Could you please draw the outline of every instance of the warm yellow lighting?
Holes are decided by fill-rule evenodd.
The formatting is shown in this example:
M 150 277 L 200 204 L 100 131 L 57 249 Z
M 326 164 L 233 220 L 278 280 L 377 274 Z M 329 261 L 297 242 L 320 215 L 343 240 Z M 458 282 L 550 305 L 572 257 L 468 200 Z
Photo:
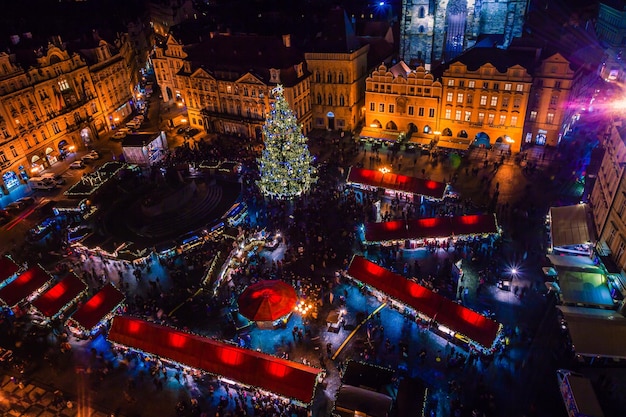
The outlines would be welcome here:
M 113 120 L 115 121 L 113 122 L 117 122 L 115 123 L 119 122 L 120 118 L 119 120 L 119 117 L 115 117 Z
M 177 105 L 178 107 L 182 107 L 183 105 L 183 103 L 182 102 L 178 102 Z
M 433 134 L 435 135 L 439 135 L 442 133 L 439 131 L 434 131 Z
M 183 118 L 181 119 L 181 123 L 187 123 L 187 119 Z
M 381 173 L 386 174 L 392 171 L 390 170 L 392 169 L 390 169 L 386 167 L 383 167 L 379 168 L 379 170 Z
M 373 123 L 369 125 L 371 126 L 369 127 L 376 128 L 379 126 L 377 124 Z
M 514 143 L 515 141 L 511 138 L 507 136 L 505 139 L 507 143 Z
M 69 147 L 69 151 L 72 152 L 76 151 L 75 150 L 75 146 L 73 145 Z

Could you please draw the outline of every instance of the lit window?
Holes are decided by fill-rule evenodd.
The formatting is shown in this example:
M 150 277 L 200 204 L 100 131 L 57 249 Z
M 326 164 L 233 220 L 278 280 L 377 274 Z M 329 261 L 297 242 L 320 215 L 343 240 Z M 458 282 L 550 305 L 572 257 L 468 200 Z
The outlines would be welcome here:
M 505 91 L 510 91 L 512 88 L 512 84 L 510 83 L 505 83 L 504 88 Z
M 465 119 L 463 119 L 467 122 L 469 122 L 471 119 L 471 112 L 469 111 L 465 111 Z
M 452 92 L 448 92 L 447 95 L 446 101 L 448 102 L 452 102 L 453 100 L 453 94 Z
M 389 104 L 388 109 L 389 113 L 394 113 L 395 107 L 393 104 Z
M 516 116 L 511 116 L 511 125 L 512 127 L 516 127 L 517 125 L 517 121 L 518 117 Z
M 462 116 L 462 111 L 460 110 L 456 110 L 455 113 L 455 119 L 456 121 L 460 121 Z
M 551 124 L 553 124 L 554 120 L 554 113 L 547 113 L 546 119 L 546 123 Z
M 413 116 L 414 114 L 414 106 L 409 106 L 408 109 L 408 115 Z
M 501 126 L 505 125 L 506 121 L 506 115 L 500 115 L 499 125 Z
M 493 107 L 497 106 L 498 97 L 496 96 L 492 96 L 491 98 L 490 105 Z
M 449 78 L 448 83 L 447 85 L 451 87 L 455 86 L 454 85 L 454 79 L 450 79 Z
M 385 106 L 383 103 L 380 103 L 379 106 L 379 112 L 384 112 Z
M 530 114 L 530 121 L 535 121 L 537 117 L 537 111 L 531 111 Z
M 460 93 L 458 94 L 457 95 L 457 103 L 462 104 L 463 102 L 464 94 Z
M 516 91 L 519 92 L 523 92 L 524 90 L 524 85 L 522 84 L 517 84 L 516 87 Z
M 470 80 L 469 82 L 468 80 L 468 88 L 475 88 L 475 82 L 474 80 Z
M 447 109 L 445 110 L 445 114 L 444 118 L 446 119 L 450 119 L 451 117 L 451 109 Z
M 487 102 L 487 96 L 485 95 L 481 95 L 480 101 L 480 105 L 483 106 L 485 106 Z

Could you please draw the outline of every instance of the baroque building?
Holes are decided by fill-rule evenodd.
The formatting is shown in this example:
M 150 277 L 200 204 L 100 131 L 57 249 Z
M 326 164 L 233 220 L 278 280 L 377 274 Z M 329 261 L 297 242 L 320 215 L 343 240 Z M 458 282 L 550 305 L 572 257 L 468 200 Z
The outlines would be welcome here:
M 101 40 L 80 44 L 64 43 L 57 35 L 49 42 L 36 40 L 29 34 L 13 37 L 10 52 L 0 52 L 0 190 L 6 195 L 33 176 L 57 162 L 75 150 L 88 148 L 101 134 L 111 127 L 110 123 L 116 116 L 123 117 L 127 114 L 124 106 L 131 98 L 128 74 L 116 48 Z
M 529 1 L 525 0 L 403 0 L 401 12 L 400 56 L 407 62 L 416 61 L 422 63 L 429 69 L 431 64 L 449 61 L 487 37 L 489 46 L 507 47 L 513 38 L 521 36 Z
M 204 129 L 207 133 L 218 133 L 241 137 L 262 140 L 262 127 L 272 99 L 269 91 L 279 84 L 283 85 L 285 97 L 298 118 L 305 134 L 312 129 L 310 86 L 310 75 L 303 54 L 291 45 L 291 39 L 288 34 L 281 37 L 248 35 L 227 35 L 214 34 L 207 39 L 184 47 L 170 36 L 164 48 L 157 48 L 154 60 L 156 77 L 162 91 L 164 100 L 174 99 L 186 104 L 190 126 Z

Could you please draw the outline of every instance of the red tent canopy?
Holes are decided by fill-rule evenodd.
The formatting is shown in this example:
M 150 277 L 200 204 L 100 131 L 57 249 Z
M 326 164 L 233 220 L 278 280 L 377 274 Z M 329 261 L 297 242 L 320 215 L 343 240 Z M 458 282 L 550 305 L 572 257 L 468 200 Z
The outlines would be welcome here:
M 124 301 L 125 297 L 123 293 L 109 283 L 87 301 L 70 318 L 83 328 L 90 331 L 108 314 L 112 312 L 116 307 Z
M 321 370 L 298 363 L 285 360 L 211 339 L 191 334 L 169 327 L 130 317 L 116 316 L 113 321 L 108 339 L 112 342 L 172 360 L 182 364 L 233 380 L 249 386 L 255 386 L 282 396 L 298 400 L 303 403 L 310 403 L 312 399 L 317 377 Z
M 4 287 L 0 289 L 0 300 L 10 307 L 14 307 L 46 284 L 51 278 L 49 274 L 40 266 L 38 265 L 30 268 L 21 274 L 14 280 Z
M 477 234 L 485 234 L 498 233 L 498 228 L 495 214 L 487 214 L 485 215 L 469 215 L 449 217 L 424 218 L 409 220 L 398 220 L 386 222 L 368 223 L 365 226 L 365 240 L 369 242 L 375 242 L 414 239 L 439 238 Z
M 87 285 L 73 273 L 68 273 L 63 279 L 46 291 L 31 304 L 40 311 L 44 316 L 50 318 L 54 317 L 69 303 L 88 289 Z
M 13 260 L 7 256 L 2 256 L 0 259 L 0 284 L 12 276 L 17 272 L 19 268 Z
M 400 192 L 416 194 L 439 199 L 443 199 L 446 187 L 445 183 L 390 173 L 385 174 L 377 170 L 371 170 L 355 167 L 351 167 L 348 174 L 347 181 L 349 183 L 362 184 L 375 187 L 379 187 Z
M 481 315 L 397 274 L 391 272 L 360 256 L 354 256 L 347 273 L 355 279 L 375 288 L 414 309 L 428 316 L 437 322 L 487 348 L 491 347 L 495 341 L 500 328 L 498 323 Z
M 297 295 L 295 289 L 290 285 L 282 281 L 276 280 L 265 280 L 248 286 L 238 298 L 239 312 L 251 321 L 273 321 L 285 316 L 294 310 L 297 302 Z

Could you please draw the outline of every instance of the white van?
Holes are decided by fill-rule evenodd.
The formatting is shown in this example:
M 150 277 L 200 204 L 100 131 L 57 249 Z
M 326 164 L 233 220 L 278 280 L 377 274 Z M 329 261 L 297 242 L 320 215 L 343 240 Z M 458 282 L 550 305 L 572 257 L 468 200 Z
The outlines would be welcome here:
M 32 189 L 37 190 L 49 190 L 56 189 L 57 185 L 55 180 L 50 178 L 34 177 L 27 180 Z
M 140 122 L 137 120 L 133 120 L 127 123 L 126 122 L 126 127 L 133 130 L 139 129 L 141 126 L 141 122 Z

